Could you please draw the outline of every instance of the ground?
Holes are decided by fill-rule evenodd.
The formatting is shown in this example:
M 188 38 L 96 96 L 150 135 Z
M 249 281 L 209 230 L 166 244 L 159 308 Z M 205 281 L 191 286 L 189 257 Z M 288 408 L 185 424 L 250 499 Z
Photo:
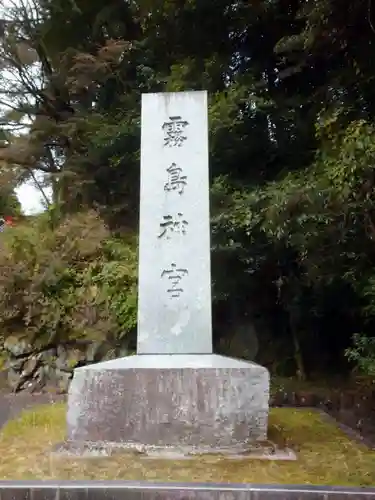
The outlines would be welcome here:
M 16 480 L 24 479 L 89 479 L 171 481 L 254 483 L 305 484 L 367 486 L 375 484 L 375 453 L 364 446 L 353 442 L 332 423 L 327 423 L 318 411 L 284 408 L 272 409 L 270 415 L 270 438 L 291 447 L 297 452 L 298 460 L 294 462 L 272 462 L 248 459 L 231 461 L 220 457 L 201 457 L 186 461 L 150 460 L 137 455 L 118 455 L 111 458 L 71 459 L 53 457 L 50 453 L 52 446 L 57 443 L 63 441 L 65 432 L 65 403 L 56 403 L 25 410 L 21 415 L 5 424 L 0 434 L 0 478 Z

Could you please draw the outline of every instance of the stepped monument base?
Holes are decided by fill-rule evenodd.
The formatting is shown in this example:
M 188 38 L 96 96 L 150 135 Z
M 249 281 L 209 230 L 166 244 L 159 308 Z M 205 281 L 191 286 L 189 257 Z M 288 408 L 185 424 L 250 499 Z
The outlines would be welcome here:
M 81 444 L 100 443 L 123 447 L 174 447 L 207 451 L 230 449 L 234 451 L 245 450 L 250 442 L 266 440 L 267 436 L 269 389 L 269 374 L 267 369 L 259 365 L 214 354 L 180 355 L 154 355 L 146 354 L 132 356 L 99 363 L 76 369 L 69 391 L 67 420 L 68 428 L 68 441 Z

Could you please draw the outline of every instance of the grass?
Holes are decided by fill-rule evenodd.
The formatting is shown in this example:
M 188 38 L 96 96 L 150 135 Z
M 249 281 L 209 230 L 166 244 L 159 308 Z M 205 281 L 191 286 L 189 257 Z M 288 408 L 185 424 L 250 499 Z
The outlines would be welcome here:
M 7 423 L 0 434 L 0 479 L 26 480 L 30 479 L 49 480 L 47 479 L 126 480 L 212 482 L 302 484 L 365 486 L 375 485 L 375 453 L 352 441 L 333 424 L 325 422 L 318 412 L 306 410 L 279 408 L 271 410 L 269 431 L 270 439 L 283 442 L 297 452 L 298 460 L 294 462 L 272 462 L 257 460 L 230 460 L 216 456 L 205 456 L 186 461 L 146 459 L 134 454 L 123 454 L 108 458 L 70 459 L 52 456 L 49 452 L 53 444 L 63 441 L 65 433 L 65 404 L 56 404 L 37 408 L 23 412 L 17 419 Z

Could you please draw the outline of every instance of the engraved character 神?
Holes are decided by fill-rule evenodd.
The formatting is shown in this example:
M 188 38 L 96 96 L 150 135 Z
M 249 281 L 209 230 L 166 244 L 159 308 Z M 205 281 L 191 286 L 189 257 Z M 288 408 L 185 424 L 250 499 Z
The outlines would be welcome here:
M 172 262 L 171 268 L 167 270 L 162 270 L 161 277 L 167 276 L 170 282 L 171 286 L 167 290 L 167 292 L 170 296 L 170 298 L 178 298 L 184 290 L 180 284 L 180 282 L 184 276 L 188 274 L 188 270 L 181 268 L 177 268 L 176 264 Z
M 171 147 L 181 147 L 183 143 L 187 138 L 183 133 L 184 129 L 188 125 L 188 121 L 182 120 L 181 116 L 171 116 L 169 122 L 165 122 L 162 126 L 164 133 L 164 146 Z
M 168 175 L 168 179 L 163 189 L 166 191 L 178 190 L 176 191 L 180 194 L 184 193 L 184 189 L 187 184 L 187 178 L 185 175 L 181 175 L 182 173 L 182 168 L 177 166 L 176 163 L 172 163 L 170 167 L 166 169 Z
M 161 238 L 165 235 L 167 239 L 170 239 L 172 233 L 178 233 L 182 235 L 186 235 L 186 230 L 188 223 L 186 220 L 182 219 L 183 215 L 182 213 L 178 213 L 176 218 L 170 215 L 163 216 L 163 221 L 160 225 L 160 233 L 157 238 Z

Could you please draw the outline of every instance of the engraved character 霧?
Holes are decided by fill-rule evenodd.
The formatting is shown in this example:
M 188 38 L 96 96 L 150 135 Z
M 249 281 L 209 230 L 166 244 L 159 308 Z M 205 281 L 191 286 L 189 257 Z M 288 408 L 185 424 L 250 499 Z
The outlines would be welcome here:
M 181 116 L 169 116 L 170 121 L 166 122 L 161 126 L 164 132 L 164 146 L 171 147 L 181 147 L 183 143 L 187 138 L 184 134 L 184 130 L 188 124 L 188 122 L 182 119 Z

